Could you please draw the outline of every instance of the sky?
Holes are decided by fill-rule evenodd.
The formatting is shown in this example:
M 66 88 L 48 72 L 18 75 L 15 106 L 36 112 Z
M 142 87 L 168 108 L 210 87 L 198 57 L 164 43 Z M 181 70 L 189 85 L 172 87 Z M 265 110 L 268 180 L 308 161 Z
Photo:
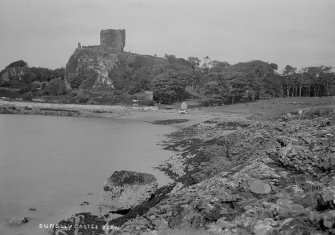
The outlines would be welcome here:
M 335 66 L 335 0 L 330 0 L 0 0 L 0 70 L 10 63 L 17 60 L 25 60 L 30 66 L 54 68 L 64 67 L 79 42 L 83 45 L 99 45 L 100 29 L 126 29 L 126 42 L 125 51 L 130 51 L 135 53 L 161 56 L 173 54 L 179 57 L 186 58 L 190 56 L 195 56 L 201 59 L 207 55 L 213 60 L 227 61 L 232 64 L 257 59 L 278 64 L 280 69 L 288 64 L 299 68 L 309 66 L 320 65 Z

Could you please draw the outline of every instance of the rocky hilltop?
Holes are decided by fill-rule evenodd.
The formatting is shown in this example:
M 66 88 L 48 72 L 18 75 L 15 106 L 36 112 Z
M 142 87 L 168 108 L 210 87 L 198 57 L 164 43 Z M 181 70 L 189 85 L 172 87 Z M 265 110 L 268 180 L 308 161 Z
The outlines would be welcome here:
M 28 67 L 27 63 L 21 60 L 22 61 L 19 61 L 12 63 L 0 72 L 0 86 L 3 86 L 11 81 L 22 81 L 24 75 L 28 69 Z
M 66 71 L 65 80 L 68 88 L 77 89 L 108 89 L 115 88 L 116 83 L 120 82 L 124 78 L 134 77 L 138 80 L 150 78 L 162 72 L 162 68 L 166 66 L 168 62 L 163 58 L 146 55 L 141 55 L 123 51 L 125 44 L 125 30 L 119 30 L 109 29 L 100 31 L 100 45 L 92 46 L 83 46 L 79 45 L 71 56 L 66 66 Z M 146 77 L 142 77 L 144 73 Z

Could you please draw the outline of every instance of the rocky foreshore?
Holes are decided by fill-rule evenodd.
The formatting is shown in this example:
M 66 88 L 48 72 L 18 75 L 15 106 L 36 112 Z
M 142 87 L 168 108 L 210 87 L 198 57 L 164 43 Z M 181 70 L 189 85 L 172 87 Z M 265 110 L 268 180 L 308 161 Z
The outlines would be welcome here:
M 79 214 L 68 220 L 59 223 L 63 225 L 84 225 L 93 221 L 102 225 L 109 226 L 110 230 L 77 230 L 77 234 L 112 234 L 116 233 L 137 234 L 172 234 L 176 229 L 184 231 L 205 230 L 202 234 L 255 234 L 259 235 L 272 234 L 333 234 L 335 230 L 335 123 L 333 119 L 325 117 L 302 118 L 289 114 L 275 121 L 258 122 L 242 118 L 238 119 L 214 118 L 201 123 L 184 128 L 169 135 L 171 141 L 164 146 L 177 154 L 159 167 L 175 180 L 174 184 L 160 188 L 148 199 L 116 219 L 88 214 Z M 73 230 L 67 234 L 74 234 Z
M 205 229 L 212 234 L 332 234 L 335 223 L 335 180 L 334 176 L 335 156 L 335 126 L 333 120 L 326 118 L 316 118 L 311 120 L 299 120 L 279 121 L 263 123 L 251 123 L 245 128 L 246 123 L 224 123 L 219 120 L 215 123 L 210 121 L 211 126 L 200 124 L 173 134 L 174 142 L 170 147 L 179 149 L 179 158 L 183 164 L 182 171 L 174 172 L 172 164 L 163 166 L 169 172 L 183 185 L 179 190 L 150 210 L 143 216 L 130 221 L 122 226 L 125 231 L 139 231 L 162 230 L 180 228 L 188 228 Z M 227 135 L 217 135 L 218 132 L 234 128 L 239 129 L 239 125 L 245 127 Z M 196 135 L 205 132 L 214 133 L 213 138 L 201 139 Z

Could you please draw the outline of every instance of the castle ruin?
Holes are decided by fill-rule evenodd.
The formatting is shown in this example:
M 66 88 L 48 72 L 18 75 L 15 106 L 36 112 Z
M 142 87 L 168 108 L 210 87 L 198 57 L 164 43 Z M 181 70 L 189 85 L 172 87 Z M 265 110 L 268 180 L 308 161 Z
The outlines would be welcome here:
M 87 49 L 97 51 L 102 51 L 107 50 L 117 54 L 123 52 L 123 50 L 125 46 L 125 29 L 105 29 L 100 31 L 100 45 L 88 46 L 82 46 L 78 44 L 78 49 Z
M 118 52 L 122 52 L 124 48 L 125 44 L 125 30 L 123 29 L 121 30 L 107 29 L 105 30 L 101 30 L 100 33 L 100 46 L 108 47 L 116 49 Z

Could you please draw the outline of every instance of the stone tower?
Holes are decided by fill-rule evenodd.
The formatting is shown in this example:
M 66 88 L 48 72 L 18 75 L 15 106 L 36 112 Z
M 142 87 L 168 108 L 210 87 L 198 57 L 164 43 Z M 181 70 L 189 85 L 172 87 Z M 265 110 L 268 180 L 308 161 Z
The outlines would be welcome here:
M 119 30 L 111 29 L 107 29 L 105 30 L 101 30 L 100 33 L 100 45 L 115 49 L 118 52 L 122 52 L 125 45 L 125 30 L 123 29 Z

